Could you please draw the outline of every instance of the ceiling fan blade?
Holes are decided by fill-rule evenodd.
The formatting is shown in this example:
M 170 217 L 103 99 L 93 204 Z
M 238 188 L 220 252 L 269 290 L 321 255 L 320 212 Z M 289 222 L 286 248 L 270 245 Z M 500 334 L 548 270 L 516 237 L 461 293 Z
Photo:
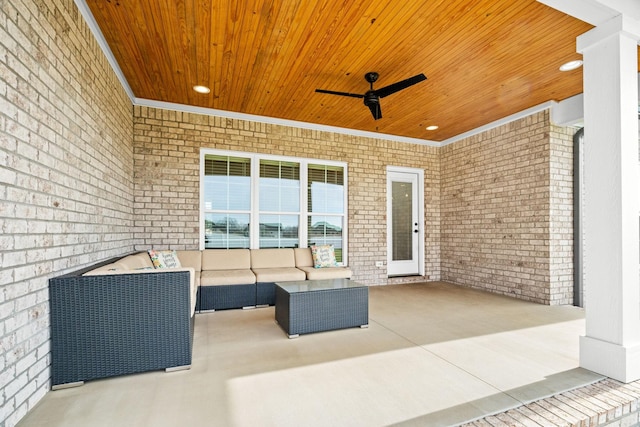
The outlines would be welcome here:
M 364 95 L 360 94 L 356 94 L 343 92 L 332 91 L 319 89 L 316 89 L 315 92 L 329 94 L 335 95 L 352 97 L 357 98 L 364 98 Z
M 377 103 L 371 103 L 367 105 L 369 108 L 371 112 L 374 119 L 377 120 L 381 118 L 382 118 L 381 107 L 380 109 L 380 104 L 376 102 Z
M 424 74 L 420 74 L 404 80 L 403 80 L 382 88 L 375 90 L 374 92 L 378 97 L 382 98 L 404 89 L 415 84 L 425 80 L 428 78 Z

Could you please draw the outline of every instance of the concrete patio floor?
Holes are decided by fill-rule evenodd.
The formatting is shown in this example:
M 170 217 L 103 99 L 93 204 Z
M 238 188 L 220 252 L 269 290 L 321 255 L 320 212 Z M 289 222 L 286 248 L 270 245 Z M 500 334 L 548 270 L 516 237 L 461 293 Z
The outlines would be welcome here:
M 289 340 L 274 319 L 274 307 L 204 313 L 196 315 L 193 364 L 190 370 L 167 373 L 152 372 L 88 382 L 80 387 L 50 392 L 18 425 L 22 427 L 47 426 L 178 426 L 191 425 L 224 426 L 381 426 L 396 425 L 446 426 L 474 422 L 478 425 L 492 425 L 482 418 L 508 411 L 554 395 L 601 381 L 604 377 L 578 367 L 578 337 L 584 333 L 584 310 L 568 306 L 546 306 L 439 282 L 370 287 L 368 329 L 356 328 L 305 335 Z M 545 425 L 523 422 L 517 425 Z

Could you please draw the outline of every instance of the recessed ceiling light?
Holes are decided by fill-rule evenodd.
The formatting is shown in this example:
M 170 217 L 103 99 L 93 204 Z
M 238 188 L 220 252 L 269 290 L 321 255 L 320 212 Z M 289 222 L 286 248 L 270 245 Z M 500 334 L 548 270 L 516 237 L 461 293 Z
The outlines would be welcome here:
M 560 71 L 570 71 L 578 68 L 583 65 L 583 61 L 581 60 L 574 60 L 568 62 L 564 64 L 559 67 Z
M 426 127 L 426 130 L 431 131 L 435 130 L 439 128 L 437 125 L 431 125 Z
M 206 94 L 210 93 L 210 89 L 208 87 L 200 85 L 195 85 L 197 86 L 193 86 L 193 90 L 199 93 Z

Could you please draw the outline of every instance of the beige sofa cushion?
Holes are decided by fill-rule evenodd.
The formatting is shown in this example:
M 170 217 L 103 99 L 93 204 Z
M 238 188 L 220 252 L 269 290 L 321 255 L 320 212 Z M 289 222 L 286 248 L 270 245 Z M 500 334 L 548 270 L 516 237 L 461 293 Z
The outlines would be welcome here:
M 197 250 L 186 250 L 184 251 L 177 251 L 178 257 L 182 266 L 182 267 L 191 268 L 195 271 L 195 287 L 200 286 L 200 282 L 202 261 L 202 255 L 201 251 Z
M 213 270 L 240 270 L 245 269 L 249 270 L 251 266 L 250 249 L 206 249 L 202 251 L 202 271 Z
M 297 268 L 304 271 L 306 275 L 306 279 L 311 280 L 318 280 L 335 279 L 344 278 L 348 279 L 351 278 L 352 272 L 348 267 L 329 267 L 321 268 L 307 267 L 301 266 Z
M 117 261 L 117 264 L 125 265 L 125 269 L 131 270 L 135 270 L 149 268 L 154 268 L 153 264 L 149 255 L 146 251 L 127 256 Z
M 256 282 L 266 283 L 270 282 L 287 281 L 292 281 L 305 280 L 305 272 L 295 267 L 283 267 L 279 268 L 262 268 L 252 269 L 255 274 Z
M 236 270 L 204 270 L 201 272 L 200 285 L 203 286 L 232 285 L 237 285 L 254 284 L 256 281 L 256 277 L 250 269 L 238 269 Z
M 199 272 L 201 271 L 202 261 L 202 252 L 198 250 L 184 250 L 180 251 L 176 251 L 181 264 L 184 267 L 190 267 L 194 269 L 194 271 Z
M 256 277 L 256 281 L 265 283 L 269 282 L 305 280 L 305 273 L 295 267 L 295 260 L 294 249 L 290 248 L 269 248 L 267 249 L 255 249 L 251 250 L 251 268 Z
M 255 269 L 274 268 L 295 268 L 296 264 L 295 261 L 294 248 L 270 248 L 268 249 L 255 249 L 251 250 L 251 267 L 255 272 Z
M 295 266 L 299 268 L 302 267 L 314 267 L 313 259 L 310 248 L 294 248 L 295 262 Z
M 348 267 L 333 267 L 315 268 L 310 248 L 295 248 L 294 251 L 295 255 L 296 267 L 301 270 L 304 271 L 308 280 L 319 280 L 343 278 L 351 278 L 352 272 Z

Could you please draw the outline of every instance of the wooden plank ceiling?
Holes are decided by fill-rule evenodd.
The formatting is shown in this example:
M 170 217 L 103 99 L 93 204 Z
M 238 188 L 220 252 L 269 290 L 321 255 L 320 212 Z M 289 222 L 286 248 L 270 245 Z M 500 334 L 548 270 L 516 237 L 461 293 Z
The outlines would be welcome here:
M 534 0 L 424 0 L 418 1 L 370 0 L 252 0 L 87 0 L 88 5 L 136 97 L 141 98 L 437 141 L 446 139 L 550 100 L 558 101 L 582 92 L 582 71 L 559 72 L 558 67 L 565 62 L 582 58 L 575 51 L 576 37 L 590 29 L 590 25 L 565 15 Z M 378 72 L 380 76 L 374 87 L 379 88 L 421 73 L 427 76 L 427 80 L 380 100 L 383 118 L 375 121 L 361 99 L 316 93 L 315 88 L 363 94 L 369 87 L 363 76 L 370 71 Z M 211 93 L 202 95 L 191 90 L 196 84 L 210 86 Z M 427 125 L 439 125 L 436 131 L 426 131 Z

